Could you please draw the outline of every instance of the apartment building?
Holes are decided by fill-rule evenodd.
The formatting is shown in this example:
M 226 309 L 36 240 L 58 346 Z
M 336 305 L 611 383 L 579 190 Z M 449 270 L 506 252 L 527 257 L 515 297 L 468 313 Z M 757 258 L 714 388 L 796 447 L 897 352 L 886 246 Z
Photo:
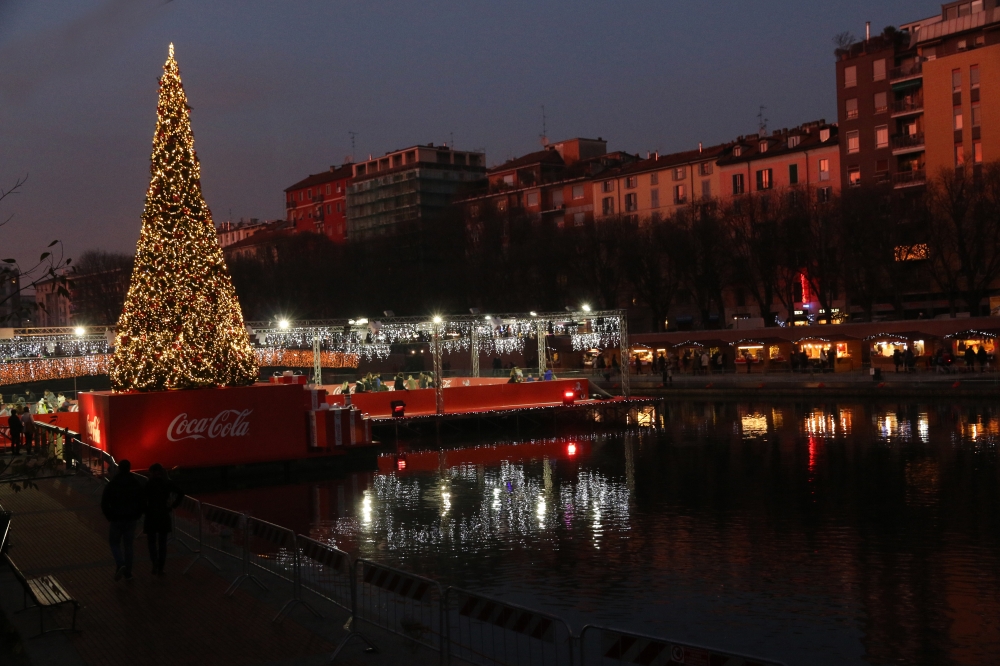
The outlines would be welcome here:
M 837 52 L 838 117 L 841 141 L 841 177 L 845 187 L 868 183 L 891 182 L 896 189 L 919 188 L 940 172 L 1000 159 L 1000 90 L 988 83 L 1000 74 L 1000 10 L 997 0 L 967 0 L 943 4 L 939 14 L 890 29 Z
M 553 220 L 558 227 L 579 227 L 593 221 L 595 214 L 595 200 L 592 179 L 603 173 L 636 160 L 635 156 L 620 152 L 607 153 L 607 142 L 600 137 L 596 139 L 576 138 L 549 144 L 544 149 L 508 161 L 488 170 L 484 190 L 469 193 L 458 202 L 465 210 L 468 219 L 475 220 L 488 211 L 504 212 L 520 210 L 539 219 Z
M 598 218 L 622 214 L 640 221 L 668 217 L 697 201 L 707 201 L 719 196 L 720 190 L 716 161 L 723 153 L 723 145 L 705 148 L 699 144 L 699 149 L 667 155 L 649 154 L 646 159 L 627 164 L 602 174 L 591 183 Z
M 347 163 L 339 167 L 331 166 L 328 171 L 311 175 L 285 189 L 286 207 L 286 220 L 292 224 L 297 232 L 312 232 L 325 235 L 334 242 L 341 243 L 346 240 L 347 228 L 346 216 L 347 212 L 346 195 L 348 184 L 353 176 L 353 164 Z
M 394 233 L 400 230 L 400 225 L 435 218 L 449 205 L 459 188 L 486 177 L 485 154 L 479 152 L 457 151 L 448 146 L 435 146 L 431 143 L 389 152 L 382 156 L 352 165 L 352 178 L 347 187 L 347 235 L 351 241 Z
M 719 185 L 719 199 L 725 200 L 747 194 L 794 188 L 806 188 L 820 202 L 829 200 L 840 191 L 840 144 L 837 127 L 820 120 L 793 128 L 777 130 L 768 135 L 759 134 L 741 137 L 723 148 L 717 162 Z

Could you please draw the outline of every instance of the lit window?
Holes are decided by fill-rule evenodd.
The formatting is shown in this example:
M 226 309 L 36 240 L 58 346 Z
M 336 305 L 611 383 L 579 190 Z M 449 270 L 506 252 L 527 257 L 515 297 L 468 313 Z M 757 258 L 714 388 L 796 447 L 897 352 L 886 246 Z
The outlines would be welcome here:
M 859 140 L 859 132 L 855 130 L 847 132 L 848 154 L 858 153 L 860 149 Z
M 857 85 L 857 70 L 856 66 L 849 66 L 844 69 L 844 87 L 849 88 L 853 87 Z
M 773 185 L 772 169 L 764 169 L 756 171 L 756 180 L 757 190 L 760 191 L 772 189 Z
M 685 203 L 687 198 L 685 185 L 678 185 L 674 187 L 674 203 L 679 204 Z
M 734 146 L 732 152 L 733 156 L 736 157 L 740 157 L 742 154 L 742 147 L 740 146 Z
M 686 167 L 678 167 L 673 170 L 673 180 L 677 181 L 678 180 L 683 180 L 686 175 Z
M 850 167 L 848 171 L 848 182 L 851 187 L 855 187 L 859 186 L 861 182 L 860 169 L 859 167 Z
M 763 153 L 767 152 L 768 148 L 768 142 L 765 140 L 759 142 L 759 153 Z
M 973 143 L 973 160 L 974 164 L 983 164 L 982 144 L 978 140 Z
M 846 100 L 845 106 L 847 119 L 854 119 L 858 117 L 858 102 L 857 98 L 852 98 Z
M 733 195 L 743 194 L 745 190 L 744 183 L 744 178 L 743 174 L 734 174 L 732 177 Z
M 572 199 L 576 200 L 584 198 L 584 186 L 580 185 L 576 185 L 578 186 L 573 186 L 572 191 Z
M 830 140 L 831 136 L 831 132 L 829 128 L 825 128 L 820 130 L 820 141 L 825 143 Z
M 953 113 L 954 120 L 954 124 L 953 129 L 959 131 L 963 129 L 963 120 L 962 107 L 956 106 Z
M 797 135 L 788 137 L 788 147 L 793 148 L 797 147 L 801 141 L 801 137 Z
M 883 125 L 875 128 L 876 148 L 887 148 L 889 145 L 889 135 L 888 126 Z
M 960 167 L 964 165 L 965 161 L 965 157 L 964 150 L 962 144 L 956 144 L 954 148 L 955 156 L 955 166 Z

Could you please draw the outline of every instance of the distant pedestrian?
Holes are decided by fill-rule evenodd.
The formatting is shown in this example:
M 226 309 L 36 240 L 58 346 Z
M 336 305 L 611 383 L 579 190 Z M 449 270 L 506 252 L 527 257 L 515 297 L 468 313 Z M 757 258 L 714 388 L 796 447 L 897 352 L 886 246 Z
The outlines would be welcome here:
M 915 357 L 911 347 L 909 345 L 903 355 L 905 368 L 907 373 L 911 373 L 915 371 Z
M 634 359 L 636 372 L 637 376 L 642 374 L 642 362 L 639 354 L 635 354 Z
M 20 419 L 22 424 L 23 435 L 26 449 L 28 456 L 32 453 L 33 440 L 35 435 L 36 427 L 28 406 L 24 406 Z
M 402 391 L 406 389 L 405 384 L 402 373 L 398 373 L 394 379 L 394 383 L 393 387 L 394 391 Z
M 964 358 L 966 363 L 967 370 L 974 373 L 974 369 L 976 358 L 976 353 L 972 345 L 966 347 L 964 354 Z
M 892 353 L 892 357 L 893 363 L 895 367 L 895 372 L 898 373 L 902 364 L 903 360 L 903 356 L 898 348 L 894 348 Z
M 144 493 L 140 483 L 131 472 L 130 460 L 120 460 L 118 464 L 118 471 L 105 488 L 102 496 L 101 505 L 102 512 L 109 522 L 109 542 L 116 566 L 114 579 L 119 581 L 122 577 L 132 580 L 133 548 L 137 520 L 144 512 Z
M 20 448 L 23 429 L 22 423 L 16 407 L 11 405 L 10 414 L 8 418 L 9 433 L 11 444 L 12 452 L 15 456 Z
M 552 381 L 555 377 L 553 372 L 551 368 L 547 368 L 544 374 L 544 381 Z
M 668 358 L 664 360 L 663 368 L 664 384 L 673 384 L 673 359 Z
M 179 506 L 185 493 L 170 479 L 162 465 L 155 462 L 149 469 L 149 480 L 144 489 L 145 516 L 143 530 L 146 535 L 150 557 L 153 566 L 152 571 L 153 575 L 163 575 L 166 557 L 166 544 L 168 533 L 172 531 L 171 511 Z
M 989 357 L 986 351 L 984 346 L 980 345 L 979 349 L 977 353 L 977 359 L 980 366 L 980 371 L 984 373 L 988 363 Z
M 709 373 L 710 361 L 710 357 L 707 351 L 703 351 L 700 358 L 701 364 L 701 370 L 702 374 L 707 376 Z
M 743 353 L 744 357 L 744 361 L 746 366 L 747 374 L 751 373 L 753 361 L 753 357 L 749 351 L 745 350 Z

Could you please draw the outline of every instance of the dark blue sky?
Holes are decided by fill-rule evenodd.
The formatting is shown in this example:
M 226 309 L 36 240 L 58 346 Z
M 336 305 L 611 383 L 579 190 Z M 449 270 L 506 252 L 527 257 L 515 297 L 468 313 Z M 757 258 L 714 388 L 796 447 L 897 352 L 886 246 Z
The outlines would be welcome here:
M 0 185 L 9 186 L 19 175 L 30 174 L 23 193 L 0 210 L 16 218 L 0 232 L 3 256 L 31 257 L 50 239 L 61 238 L 73 256 L 90 247 L 132 251 L 137 240 L 155 118 L 156 84 L 169 42 L 173 40 L 189 100 L 206 197 L 216 219 L 283 216 L 283 189 L 302 177 L 342 162 L 352 151 L 348 131 L 356 132 L 359 158 L 418 143 L 454 141 L 459 149 L 485 148 L 489 165 L 538 148 L 543 103 L 546 107 L 549 139 L 602 136 L 613 150 L 670 152 L 730 139 L 756 130 L 758 107 L 764 104 L 771 129 L 821 118 L 836 119 L 832 36 L 847 30 L 862 38 L 866 19 L 875 30 L 937 13 L 939 2 L 926 0 L 743 1 L 693 2 L 635 0 L 612 2 L 434 0 L 370 2 L 238 0 L 45 0 L 0 0 Z

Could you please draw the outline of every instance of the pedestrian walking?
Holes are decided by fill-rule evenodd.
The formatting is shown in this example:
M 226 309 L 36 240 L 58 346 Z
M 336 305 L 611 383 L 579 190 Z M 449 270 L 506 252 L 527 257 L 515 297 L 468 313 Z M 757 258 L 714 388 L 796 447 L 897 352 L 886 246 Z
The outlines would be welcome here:
M 145 512 L 143 530 L 147 537 L 153 575 L 163 575 L 166 557 L 166 544 L 168 535 L 172 530 L 172 521 L 171 512 L 179 506 L 185 493 L 170 479 L 166 471 L 160 463 L 154 463 L 149 469 L 149 480 L 143 489 Z
M 977 359 L 980 366 L 980 371 L 984 373 L 988 363 L 988 354 L 985 349 L 986 348 L 981 344 L 977 353 Z
M 12 405 L 10 409 L 10 414 L 8 418 L 9 433 L 11 444 L 12 453 L 16 455 L 20 448 L 23 429 L 22 423 L 16 407 Z
M 894 348 L 892 353 L 892 357 L 893 363 L 895 367 L 895 372 L 898 373 L 902 364 L 903 360 L 903 356 L 898 348 Z
M 673 380 L 673 363 L 672 359 L 665 359 L 663 366 L 663 379 L 664 385 L 671 384 L 672 386 Z
M 701 362 L 701 366 L 702 374 L 706 376 L 709 374 L 710 361 L 710 357 L 707 351 L 703 351 L 700 358 Z
M 22 429 L 27 455 L 31 454 L 36 427 L 28 406 L 25 406 L 20 418 L 22 425 Z
M 109 543 L 116 567 L 114 578 L 117 582 L 123 577 L 128 580 L 132 580 L 133 548 L 137 520 L 144 512 L 144 493 L 140 483 L 131 472 L 130 460 L 120 460 L 118 464 L 118 471 L 105 488 L 102 495 L 101 506 L 102 512 L 109 522 Z

